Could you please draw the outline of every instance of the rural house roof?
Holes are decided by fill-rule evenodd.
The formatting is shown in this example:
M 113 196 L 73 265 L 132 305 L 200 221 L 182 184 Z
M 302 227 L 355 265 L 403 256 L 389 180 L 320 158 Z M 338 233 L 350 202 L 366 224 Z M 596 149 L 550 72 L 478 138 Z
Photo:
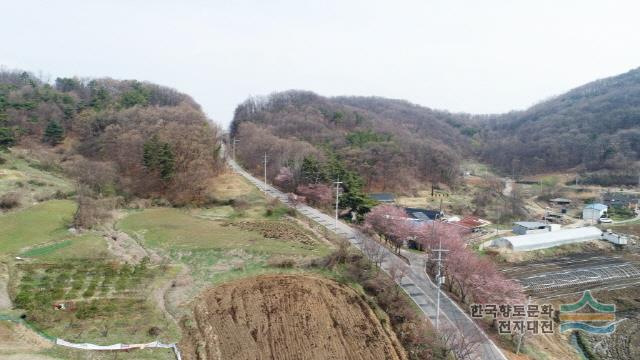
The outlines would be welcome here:
M 394 202 L 395 198 L 394 194 L 390 193 L 372 193 L 367 196 L 379 202 Z
M 515 222 L 512 224 L 517 225 L 524 227 L 528 229 L 538 229 L 542 227 L 546 227 L 548 225 L 547 224 L 540 222 L 534 222 L 523 221 L 519 222 Z
M 490 222 L 486 220 L 473 216 L 466 216 L 461 220 L 455 223 L 456 224 L 463 227 L 470 229 L 473 229 L 485 226 L 490 224 Z
M 586 205 L 584 209 L 592 209 L 600 211 L 606 210 L 609 208 L 605 205 L 597 203 L 596 203 L 594 204 L 590 204 Z
M 563 198 L 553 198 L 555 199 L 550 199 L 550 202 L 559 203 L 569 203 L 573 202 L 569 199 Z
M 443 216 L 443 213 L 439 210 L 432 210 L 417 208 L 405 208 L 405 210 L 409 216 L 415 219 L 422 220 L 434 220 L 439 218 Z

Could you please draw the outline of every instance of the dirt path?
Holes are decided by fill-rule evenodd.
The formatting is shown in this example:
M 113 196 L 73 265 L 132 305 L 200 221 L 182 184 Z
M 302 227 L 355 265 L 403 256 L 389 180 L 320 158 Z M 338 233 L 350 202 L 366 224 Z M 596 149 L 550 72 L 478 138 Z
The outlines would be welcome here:
M 107 242 L 109 251 L 122 260 L 128 263 L 135 264 L 139 263 L 144 257 L 149 257 L 152 263 L 161 263 L 162 257 L 157 254 L 142 247 L 136 240 L 132 238 L 126 233 L 111 229 L 106 231 L 104 237 Z
M 38 352 L 40 350 L 52 347 L 53 343 L 47 341 L 35 333 L 30 329 L 21 324 L 7 321 L 0 321 L 0 358 L 5 359 L 8 354 L 14 354 L 16 355 L 22 353 Z M 31 355 L 28 355 L 24 357 L 16 357 L 16 359 L 29 359 Z
M 0 310 L 8 310 L 12 308 L 12 304 L 8 292 L 8 288 L 9 276 L 8 267 L 5 263 L 0 263 Z
M 178 320 L 179 315 L 169 310 L 172 309 L 176 309 L 181 298 L 179 295 L 187 291 L 193 281 L 189 275 L 190 271 L 189 267 L 183 265 L 179 273 L 173 278 L 169 279 L 161 286 L 155 288 L 151 295 L 151 297 L 159 309 L 164 313 L 166 317 L 175 323 L 177 327 L 180 327 Z

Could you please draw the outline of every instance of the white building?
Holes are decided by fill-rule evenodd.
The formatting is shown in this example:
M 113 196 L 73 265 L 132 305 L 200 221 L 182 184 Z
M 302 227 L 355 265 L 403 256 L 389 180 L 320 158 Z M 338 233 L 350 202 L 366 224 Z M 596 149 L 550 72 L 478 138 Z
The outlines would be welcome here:
M 610 230 L 607 230 L 607 231 L 603 233 L 603 239 L 615 244 L 620 245 L 627 245 L 628 243 L 628 236 L 622 234 L 618 234 L 614 233 Z
M 509 249 L 515 251 L 529 251 L 553 247 L 568 244 L 594 240 L 598 240 L 602 238 L 602 231 L 595 227 L 581 227 L 583 228 L 565 229 L 549 232 L 499 238 L 491 241 L 491 246 Z
M 548 224 L 541 222 L 533 222 L 523 221 L 521 222 L 513 222 L 512 232 L 521 235 L 540 233 L 555 231 L 560 229 L 560 224 Z
M 583 212 L 583 220 L 590 220 L 594 223 L 598 221 L 598 219 L 604 217 L 608 209 L 607 205 L 597 203 L 593 204 L 590 204 L 584 207 Z

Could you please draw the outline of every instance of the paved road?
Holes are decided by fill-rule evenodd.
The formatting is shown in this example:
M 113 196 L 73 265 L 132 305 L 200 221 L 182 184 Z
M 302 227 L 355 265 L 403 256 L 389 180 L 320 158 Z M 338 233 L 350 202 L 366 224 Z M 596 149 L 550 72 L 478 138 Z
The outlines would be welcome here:
M 618 221 L 614 221 L 613 224 L 623 224 L 631 222 L 634 222 L 640 220 L 640 213 L 636 213 L 638 214 L 633 218 L 625 220 Z
M 392 267 L 402 267 L 405 275 L 400 279 L 394 279 L 410 297 L 422 310 L 427 318 L 435 325 L 436 311 L 437 288 L 427 275 L 425 271 L 425 257 L 408 251 L 402 253 L 409 261 L 409 265 L 402 261 L 386 247 L 380 246 L 384 256 L 381 267 L 387 274 Z M 450 329 L 457 332 L 458 336 L 463 336 L 468 339 L 478 339 L 478 345 L 475 351 L 475 358 L 483 360 L 508 360 L 505 356 L 469 316 L 454 302 L 441 292 L 441 304 L 440 323 L 441 329 Z M 314 208 L 304 205 L 299 205 L 295 207 L 300 213 L 322 225 L 329 230 L 347 238 L 353 246 L 362 249 L 363 241 L 369 241 L 361 232 L 340 221 L 336 224 L 334 218 Z M 232 169 L 247 179 L 261 190 L 289 205 L 287 195 L 256 178 L 244 170 L 232 160 L 228 159 Z

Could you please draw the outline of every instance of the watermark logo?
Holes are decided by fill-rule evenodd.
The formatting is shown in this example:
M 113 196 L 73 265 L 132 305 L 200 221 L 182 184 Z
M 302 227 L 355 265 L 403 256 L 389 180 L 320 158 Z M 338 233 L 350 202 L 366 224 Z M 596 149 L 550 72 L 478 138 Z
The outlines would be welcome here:
M 553 304 L 472 304 L 470 308 L 470 313 L 472 318 L 485 318 L 496 319 L 498 334 L 522 334 L 529 333 L 534 335 L 543 334 L 550 334 L 554 333 L 554 323 L 552 316 L 554 312 Z
M 583 293 L 582 298 L 577 302 L 570 304 L 562 304 L 560 307 L 560 332 L 576 330 L 581 330 L 593 334 L 610 334 L 614 332 L 616 327 L 615 304 L 603 304 L 594 299 L 589 290 Z M 588 305 L 594 312 L 578 312 Z M 594 323 L 599 325 L 592 325 Z

